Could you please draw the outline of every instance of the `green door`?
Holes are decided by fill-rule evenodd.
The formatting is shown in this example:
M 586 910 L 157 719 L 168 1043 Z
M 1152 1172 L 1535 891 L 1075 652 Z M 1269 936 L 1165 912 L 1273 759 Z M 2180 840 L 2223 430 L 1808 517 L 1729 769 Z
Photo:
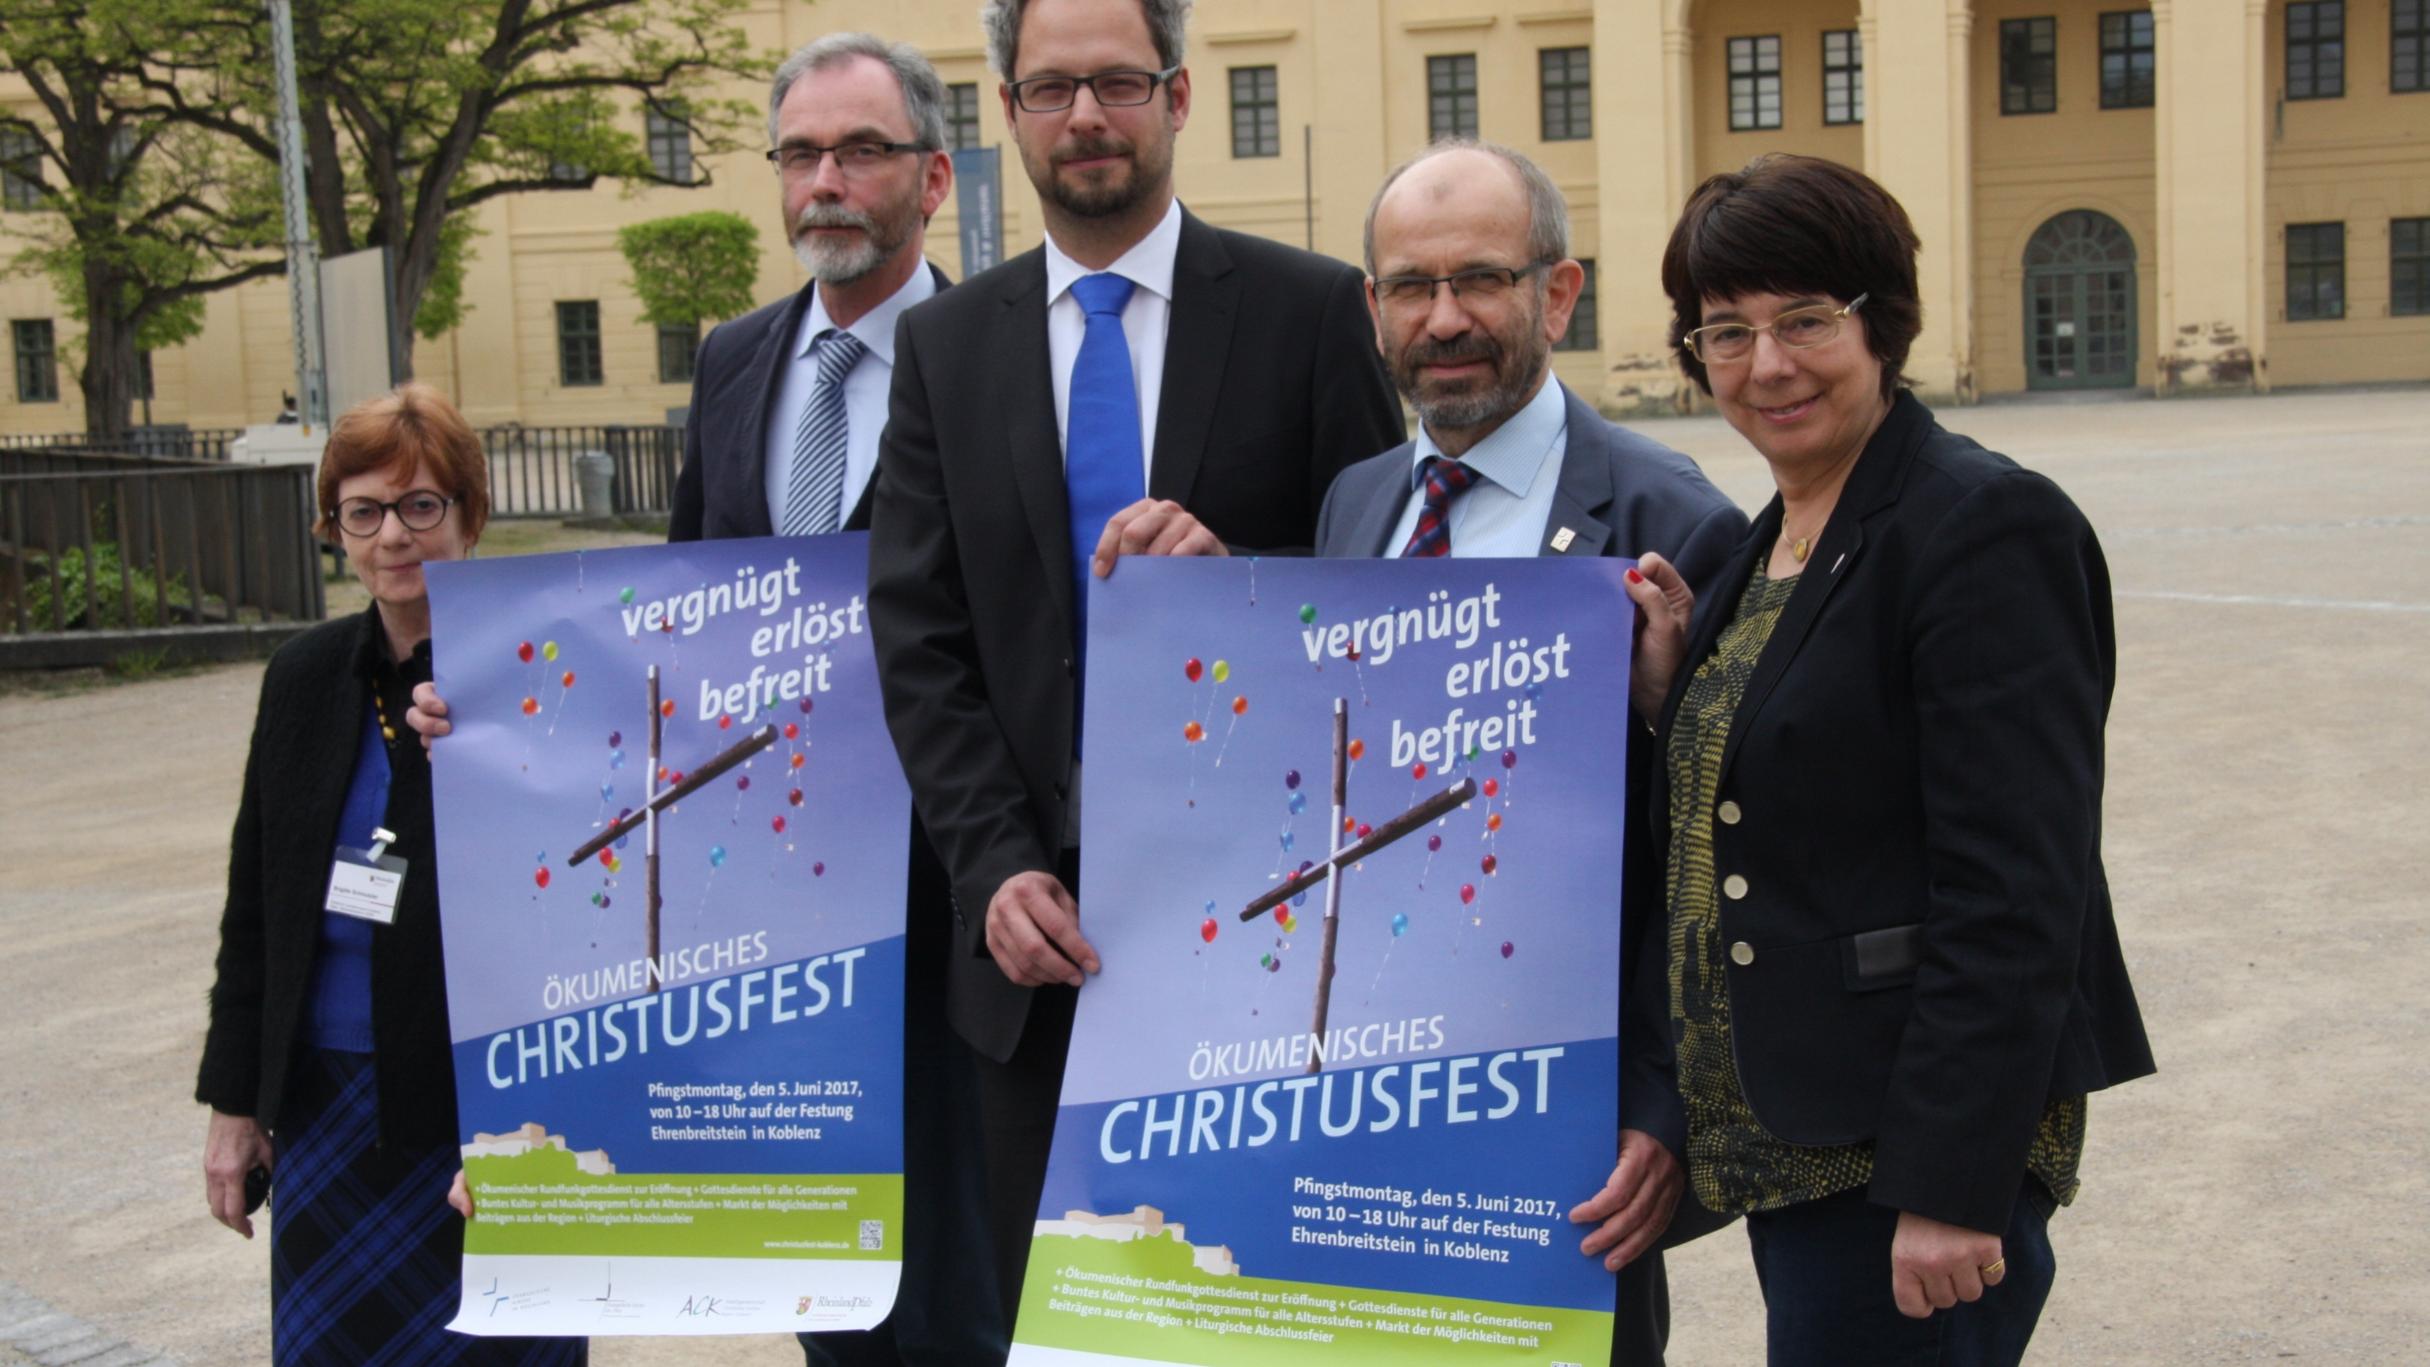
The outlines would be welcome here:
M 2128 387 L 2134 384 L 2136 364 L 2136 289 L 2133 241 L 2116 221 L 2092 210 L 2075 210 L 2054 216 L 2035 233 L 2025 252 L 2025 336 L 2029 390 Z

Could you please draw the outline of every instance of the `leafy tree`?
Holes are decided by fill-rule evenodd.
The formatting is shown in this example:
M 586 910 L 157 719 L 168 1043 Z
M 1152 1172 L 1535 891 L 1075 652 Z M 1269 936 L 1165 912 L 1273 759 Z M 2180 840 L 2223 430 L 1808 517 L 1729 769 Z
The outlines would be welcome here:
M 139 352 L 174 346 L 201 331 L 204 295 L 283 270 L 282 260 L 261 254 L 278 239 L 275 187 L 263 164 L 205 130 L 166 119 L 146 87 L 158 75 L 151 54 L 178 41 L 159 0 L 0 0 L 0 64 L 27 83 L 39 116 L 0 111 L 0 128 L 24 150 L 11 169 L 36 188 L 40 211 L 20 218 L 28 243 L 5 264 L 9 273 L 48 275 L 68 316 L 83 324 L 79 378 L 88 437 L 105 440 L 125 434 L 139 386 Z
M 707 185 L 707 156 L 735 149 L 760 113 L 755 105 L 714 94 L 729 77 L 764 77 L 770 61 L 752 49 L 737 18 L 753 0 L 293 0 L 311 221 L 323 255 L 386 245 L 392 258 L 394 353 L 410 362 L 414 334 L 434 335 L 460 316 L 460 272 L 468 211 L 505 195 L 583 189 L 607 178 L 631 184 Z M 230 137 L 270 162 L 277 156 L 269 29 L 260 0 L 149 0 L 187 13 L 186 41 L 148 85 L 163 106 L 191 125 Z M 641 132 L 645 106 L 684 128 L 692 154 L 661 170 Z M 425 310 L 434 286 L 442 299 Z
M 705 320 L 732 318 L 754 306 L 759 247 L 757 228 L 745 217 L 722 210 L 649 220 L 619 229 L 618 244 L 632 272 L 631 284 L 645 307 L 638 322 L 695 329 Z

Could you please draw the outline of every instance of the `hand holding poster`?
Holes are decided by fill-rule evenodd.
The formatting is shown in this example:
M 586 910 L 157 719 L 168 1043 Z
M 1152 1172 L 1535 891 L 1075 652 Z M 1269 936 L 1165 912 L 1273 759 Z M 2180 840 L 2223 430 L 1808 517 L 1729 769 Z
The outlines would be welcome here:
M 1081 918 L 1105 968 L 1081 993 L 1012 1362 L 1598 1362 L 1608 1356 L 1614 1278 L 1579 1250 L 1565 1212 L 1609 1171 L 1618 1142 L 1617 1033 L 1630 605 L 1619 582 L 1627 561 L 1172 561 L 1128 560 L 1091 598 Z
M 462 1332 L 521 1335 L 724 1333 L 869 1327 L 888 1312 L 900 1266 L 903 901 L 909 801 L 880 713 L 863 604 L 865 539 L 836 536 L 625 549 L 429 566 L 437 683 L 456 728 L 432 757 L 447 975 L 466 1172 L 478 1216 L 467 1229 Z

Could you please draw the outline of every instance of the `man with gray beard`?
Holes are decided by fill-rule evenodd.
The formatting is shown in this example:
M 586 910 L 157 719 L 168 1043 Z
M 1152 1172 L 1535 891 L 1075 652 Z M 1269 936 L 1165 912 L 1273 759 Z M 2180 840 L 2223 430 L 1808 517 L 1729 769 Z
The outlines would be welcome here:
M 917 50 L 863 34 L 829 35 L 798 50 L 778 68 L 772 88 L 768 131 L 785 232 L 811 281 L 797 294 L 713 329 L 698 351 L 684 458 L 673 502 L 669 540 L 860 530 L 867 527 L 866 496 L 886 415 L 896 318 L 949 284 L 923 257 L 926 224 L 952 188 L 951 157 L 945 150 L 942 82 Z
M 1344 470 L 1329 490 L 1318 524 L 1318 554 L 1345 557 L 1629 556 L 1643 561 L 1646 577 L 1667 589 L 1683 582 L 1702 595 L 1748 529 L 1747 519 L 1682 455 L 1606 421 L 1553 377 L 1548 360 L 1580 300 L 1584 270 L 1570 255 L 1566 202 L 1540 168 L 1516 151 L 1470 139 L 1435 144 L 1386 178 L 1369 211 L 1366 232 L 1369 309 L 1385 366 L 1422 421 L 1416 440 Z M 1720 1225 L 1684 1190 L 1685 1119 L 1671 1073 L 1663 929 L 1667 921 L 1656 841 L 1631 837 L 1623 853 L 1620 1141 L 1610 1178 L 1569 1213 L 1581 1233 L 1580 1250 L 1616 1274 L 1613 1363 L 1659 1367 L 1668 1338 L 1668 1296 L 1661 1250 Z M 1625 771 L 1631 812 L 1645 811 L 1654 747 L 1643 733 L 1632 734 Z

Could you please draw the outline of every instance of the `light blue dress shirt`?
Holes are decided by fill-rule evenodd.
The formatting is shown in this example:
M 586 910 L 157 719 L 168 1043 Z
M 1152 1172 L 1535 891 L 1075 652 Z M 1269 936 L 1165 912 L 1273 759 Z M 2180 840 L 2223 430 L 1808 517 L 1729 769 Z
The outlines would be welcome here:
M 1566 390 L 1549 375 L 1534 398 L 1461 458 L 1481 478 L 1452 502 L 1449 514 L 1450 555 L 1461 558 L 1526 558 L 1536 556 L 1542 544 L 1566 448 L 1567 428 Z M 1408 478 L 1410 491 L 1402 515 L 1384 546 L 1385 556 L 1398 557 L 1414 531 L 1423 503 L 1424 462 L 1444 454 L 1421 422 L 1414 444 Z

